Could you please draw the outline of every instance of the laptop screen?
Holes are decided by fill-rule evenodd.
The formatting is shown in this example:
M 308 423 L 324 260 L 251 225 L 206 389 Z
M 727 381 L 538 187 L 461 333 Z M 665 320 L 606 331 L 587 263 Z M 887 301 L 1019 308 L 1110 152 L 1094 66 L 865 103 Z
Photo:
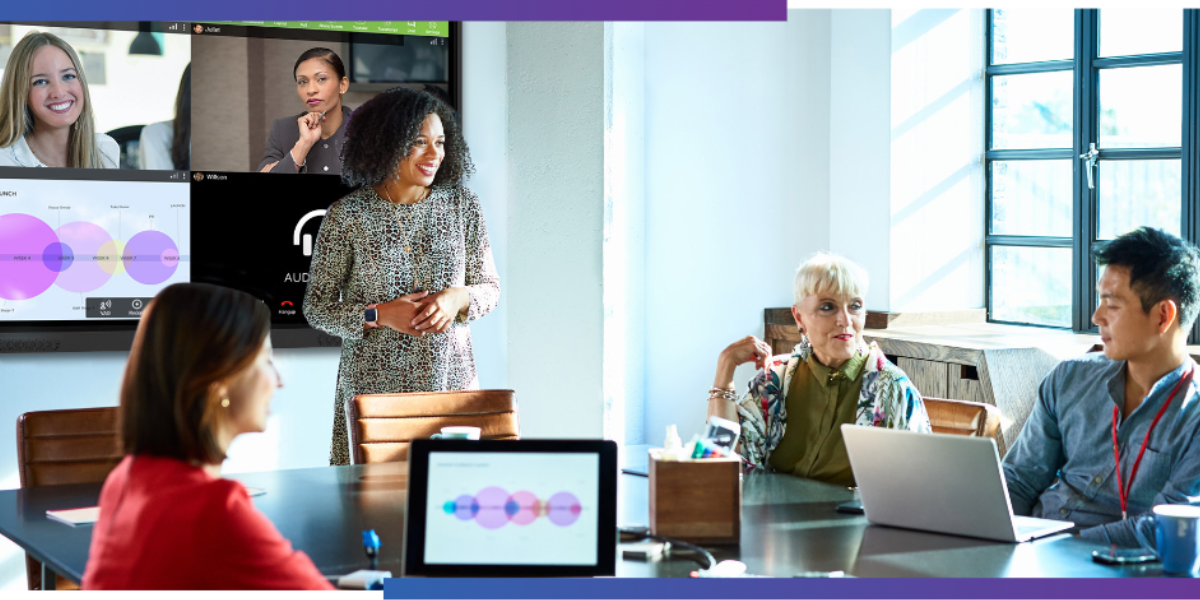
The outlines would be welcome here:
M 429 456 L 428 489 L 426 504 L 425 561 L 430 564 L 597 565 L 597 534 L 599 487 L 599 455 L 592 453 L 553 453 L 431 452 Z

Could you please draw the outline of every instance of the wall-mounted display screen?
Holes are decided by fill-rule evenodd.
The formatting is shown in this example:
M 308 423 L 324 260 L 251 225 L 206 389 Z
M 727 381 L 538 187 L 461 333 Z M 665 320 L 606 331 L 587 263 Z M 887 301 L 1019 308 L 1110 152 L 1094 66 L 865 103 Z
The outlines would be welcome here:
M 399 85 L 430 91 L 457 108 L 459 95 L 459 25 L 445 22 L 270 22 L 0 23 L 0 352 L 126 350 L 144 306 L 165 286 L 182 281 L 213 282 L 253 293 L 272 307 L 275 342 L 280 346 L 335 345 L 340 341 L 308 328 L 302 304 L 313 243 L 328 205 L 350 192 L 339 180 L 342 134 L 355 108 L 386 89 Z M 320 135 L 303 135 L 305 122 L 317 122 Z

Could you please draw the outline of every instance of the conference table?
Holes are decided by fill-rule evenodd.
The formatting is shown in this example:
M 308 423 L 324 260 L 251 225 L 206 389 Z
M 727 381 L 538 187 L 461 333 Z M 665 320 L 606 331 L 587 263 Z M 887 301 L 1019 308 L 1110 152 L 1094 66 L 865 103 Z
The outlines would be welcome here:
M 781 474 L 751 473 L 744 475 L 740 545 L 707 547 L 718 560 L 733 559 L 745 562 L 749 574 L 787 578 L 811 572 L 841 571 L 856 577 L 1140 577 L 1161 575 L 1159 564 L 1113 567 L 1091 562 L 1091 552 L 1103 546 L 1064 533 L 1020 545 L 869 525 L 864 516 L 837 513 L 836 505 L 852 499 L 853 493 L 845 488 Z M 379 568 L 400 575 L 407 474 L 405 462 L 231 474 L 227 477 L 267 492 L 252 501 L 297 548 L 307 553 L 321 572 L 331 577 L 369 567 L 361 542 L 361 531 L 374 528 L 380 537 Z M 0 533 L 67 579 L 79 583 L 86 565 L 92 526 L 73 527 L 48 519 L 45 511 L 96 505 L 101 484 L 80 484 L 0 491 Z M 621 560 L 622 545 L 618 546 L 617 577 L 687 577 L 699 566 L 686 555 L 677 553 L 654 561 Z M 648 478 L 622 473 L 618 483 L 618 525 L 648 525 Z M 632 447 L 623 451 L 622 465 L 635 469 L 645 466 L 645 447 Z

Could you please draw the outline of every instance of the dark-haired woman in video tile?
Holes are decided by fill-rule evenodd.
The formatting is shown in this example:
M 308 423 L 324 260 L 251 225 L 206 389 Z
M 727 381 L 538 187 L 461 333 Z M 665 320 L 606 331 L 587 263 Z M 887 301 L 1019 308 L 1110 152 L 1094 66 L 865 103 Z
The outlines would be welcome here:
M 265 153 L 258 167 L 260 172 L 341 174 L 340 156 L 345 130 L 351 111 L 342 105 L 342 97 L 349 85 L 344 66 L 339 56 L 330 49 L 317 47 L 304 52 L 296 61 L 293 71 L 298 94 L 305 107 L 304 113 L 275 120 L 268 137 Z
M 359 189 L 334 203 L 324 217 L 313 254 L 303 312 L 312 326 L 343 339 L 335 403 L 331 464 L 347 464 L 349 457 L 343 404 L 357 394 L 474 389 L 478 387 L 468 322 L 487 314 L 497 305 L 500 289 L 480 202 L 462 183 L 473 170 L 468 149 L 450 107 L 430 94 L 402 87 L 383 92 L 357 109 L 347 131 L 342 181 Z

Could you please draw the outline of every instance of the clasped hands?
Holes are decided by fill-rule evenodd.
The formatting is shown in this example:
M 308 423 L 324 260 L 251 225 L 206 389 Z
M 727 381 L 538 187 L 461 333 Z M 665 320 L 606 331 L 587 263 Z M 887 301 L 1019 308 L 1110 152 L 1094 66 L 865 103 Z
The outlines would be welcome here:
M 466 288 L 458 287 L 451 287 L 435 292 L 419 292 L 405 295 L 376 306 L 378 314 L 375 326 L 367 325 L 367 329 L 385 327 L 406 334 L 419 337 L 429 334 L 443 333 L 453 324 L 458 314 L 469 306 L 470 296 Z

